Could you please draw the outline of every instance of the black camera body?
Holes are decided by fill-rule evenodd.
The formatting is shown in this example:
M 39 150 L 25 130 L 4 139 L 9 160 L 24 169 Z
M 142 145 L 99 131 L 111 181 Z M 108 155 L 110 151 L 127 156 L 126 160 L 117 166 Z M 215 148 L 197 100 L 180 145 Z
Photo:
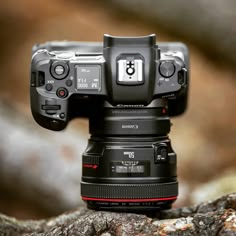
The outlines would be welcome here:
M 91 136 L 87 147 L 83 155 L 83 169 L 81 187 L 82 198 L 86 201 L 89 208 L 96 209 L 129 211 L 150 210 L 169 208 L 178 195 L 178 186 L 176 170 L 176 155 L 171 147 L 170 141 L 167 136 L 170 130 L 170 116 L 176 116 L 181 114 L 186 110 L 188 91 L 188 49 L 183 43 L 162 43 L 157 46 L 155 34 L 143 37 L 114 37 L 104 34 L 104 43 L 72 42 L 51 42 L 33 47 L 33 54 L 31 68 L 31 108 L 33 116 L 38 124 L 48 129 L 58 131 L 64 129 L 69 121 L 76 117 L 84 117 L 89 118 L 89 129 Z

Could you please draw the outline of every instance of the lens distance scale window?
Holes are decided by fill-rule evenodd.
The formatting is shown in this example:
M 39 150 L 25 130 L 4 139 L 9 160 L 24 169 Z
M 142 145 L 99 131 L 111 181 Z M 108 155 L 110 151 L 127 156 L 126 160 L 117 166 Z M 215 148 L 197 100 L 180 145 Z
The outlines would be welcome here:
M 116 177 L 146 177 L 150 176 L 150 162 L 148 161 L 122 161 L 118 162 L 111 162 L 110 169 L 111 167 L 111 176 Z

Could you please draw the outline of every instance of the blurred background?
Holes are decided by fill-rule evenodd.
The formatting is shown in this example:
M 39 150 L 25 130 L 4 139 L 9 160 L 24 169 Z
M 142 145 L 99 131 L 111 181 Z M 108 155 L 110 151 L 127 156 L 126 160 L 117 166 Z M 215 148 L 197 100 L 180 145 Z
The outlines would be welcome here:
M 40 127 L 34 121 L 31 115 L 29 101 L 29 74 L 32 44 L 53 40 L 102 41 L 104 33 L 125 36 L 145 35 L 155 33 L 158 41 L 181 41 L 187 44 L 190 50 L 191 76 L 189 104 L 187 112 L 182 116 L 172 120 L 173 125 L 170 135 L 174 149 L 178 155 L 178 173 L 180 185 L 180 195 L 174 207 L 179 207 L 212 199 L 223 194 L 236 191 L 236 109 L 235 105 L 236 93 L 236 83 L 235 79 L 236 67 L 236 2 L 232 0 L 227 1 L 213 0 L 193 0 L 190 5 L 188 0 L 173 1 L 169 0 L 128 0 L 75 1 L 55 0 L 47 1 L 15 0 L 1 1 L 0 12 L 0 49 L 1 53 L 0 62 L 1 81 L 0 88 L 0 212 L 23 219 L 33 219 L 52 216 L 77 207 L 83 204 L 80 198 L 81 155 L 87 145 L 88 131 L 88 124 L 87 120 L 78 119 L 71 122 L 65 131 L 59 132 L 49 131 Z

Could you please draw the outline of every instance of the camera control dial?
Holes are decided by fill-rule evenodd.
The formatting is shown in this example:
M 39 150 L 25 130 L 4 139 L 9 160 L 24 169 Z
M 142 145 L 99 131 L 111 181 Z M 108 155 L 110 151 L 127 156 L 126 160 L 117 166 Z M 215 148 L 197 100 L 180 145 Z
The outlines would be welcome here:
M 63 79 L 67 76 L 69 72 L 69 68 L 67 64 L 63 61 L 56 61 L 52 63 L 50 70 L 51 74 L 54 78 L 59 80 Z
M 161 62 L 161 63 L 159 67 L 159 71 L 162 76 L 166 78 L 168 78 L 172 76 L 175 72 L 175 64 L 174 66 L 173 62 L 169 61 L 165 61 Z

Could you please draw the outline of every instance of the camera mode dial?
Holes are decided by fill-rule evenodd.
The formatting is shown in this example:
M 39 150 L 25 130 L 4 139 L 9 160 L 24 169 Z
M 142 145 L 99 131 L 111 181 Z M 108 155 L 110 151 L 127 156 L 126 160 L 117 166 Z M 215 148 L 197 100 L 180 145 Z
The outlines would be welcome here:
M 161 62 L 161 63 L 159 67 L 159 71 L 162 76 L 166 78 L 168 78 L 172 76 L 175 72 L 175 64 L 174 66 L 173 62 L 169 61 L 165 61 Z

